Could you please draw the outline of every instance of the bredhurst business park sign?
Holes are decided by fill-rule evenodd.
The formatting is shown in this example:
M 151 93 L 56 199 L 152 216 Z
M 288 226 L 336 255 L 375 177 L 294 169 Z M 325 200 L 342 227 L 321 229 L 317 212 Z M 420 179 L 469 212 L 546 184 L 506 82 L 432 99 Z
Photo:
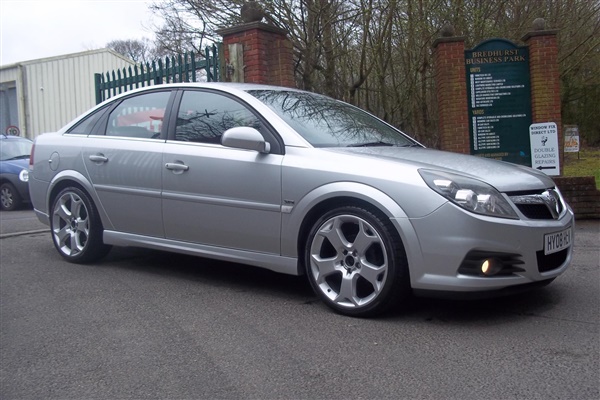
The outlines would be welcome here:
M 465 55 L 471 154 L 531 166 L 531 153 L 529 129 L 532 122 L 531 103 L 531 91 L 528 48 L 519 46 L 505 39 L 492 39 L 481 43 L 473 49 L 465 51 Z

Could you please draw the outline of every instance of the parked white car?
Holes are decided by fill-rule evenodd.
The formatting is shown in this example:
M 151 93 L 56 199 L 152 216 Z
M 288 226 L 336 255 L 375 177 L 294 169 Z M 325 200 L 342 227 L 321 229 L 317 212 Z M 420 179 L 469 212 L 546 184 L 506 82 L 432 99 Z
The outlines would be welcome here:
M 547 284 L 566 270 L 572 258 L 574 216 L 550 177 L 530 168 L 482 158 L 427 149 L 403 133 L 356 107 L 316 94 L 285 88 L 245 84 L 201 83 L 161 85 L 128 92 L 103 103 L 55 133 L 41 135 L 36 139 L 30 167 L 30 193 L 38 219 L 51 226 L 51 237 L 60 255 L 70 262 L 94 262 L 107 253 L 109 245 L 145 247 L 243 263 L 295 275 L 306 274 L 314 290 L 328 306 L 341 313 L 356 316 L 375 315 L 400 302 L 411 294 L 471 297 L 497 295 Z

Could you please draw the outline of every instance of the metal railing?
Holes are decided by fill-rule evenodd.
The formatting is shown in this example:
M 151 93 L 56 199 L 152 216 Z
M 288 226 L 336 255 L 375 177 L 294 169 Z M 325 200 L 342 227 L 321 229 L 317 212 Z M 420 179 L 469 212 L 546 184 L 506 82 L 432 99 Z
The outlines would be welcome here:
M 220 80 L 219 45 L 205 47 L 204 59 L 196 59 L 197 55 L 193 52 L 181 54 L 173 57 L 166 57 L 164 63 L 162 59 L 159 60 L 111 71 L 104 74 L 100 73 L 94 73 L 96 104 L 116 95 L 130 90 L 142 87 L 166 83 L 193 82 L 201 81 L 215 82 Z

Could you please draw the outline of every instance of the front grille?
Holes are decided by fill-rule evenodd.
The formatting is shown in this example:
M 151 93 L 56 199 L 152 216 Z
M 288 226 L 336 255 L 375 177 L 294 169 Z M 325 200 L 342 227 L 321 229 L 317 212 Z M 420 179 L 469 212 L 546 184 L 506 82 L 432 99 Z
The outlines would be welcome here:
M 565 210 L 565 206 L 561 196 L 556 189 L 550 189 L 546 191 L 526 194 L 521 193 L 513 195 L 509 194 L 509 198 L 526 218 L 538 220 L 558 219 L 562 215 Z
M 549 210 L 547 206 L 543 204 L 515 204 L 518 208 L 527 218 L 532 219 L 553 219 L 552 215 Z
M 538 272 L 545 272 L 553 270 L 560 267 L 566 261 L 568 254 L 569 248 L 547 255 L 545 255 L 543 250 L 538 251 L 536 252 L 538 267 Z

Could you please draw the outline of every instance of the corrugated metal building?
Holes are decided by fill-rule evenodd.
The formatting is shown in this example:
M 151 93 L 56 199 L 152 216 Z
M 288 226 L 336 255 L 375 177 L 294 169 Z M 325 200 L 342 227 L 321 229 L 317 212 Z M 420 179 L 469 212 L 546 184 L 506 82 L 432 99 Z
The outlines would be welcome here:
M 0 67 L 0 133 L 14 133 L 18 131 L 21 136 L 32 138 L 42 133 L 57 130 L 96 104 L 94 88 L 94 73 L 102 73 L 131 66 L 135 63 L 110 49 L 100 49 L 48 58 L 27 61 Z

